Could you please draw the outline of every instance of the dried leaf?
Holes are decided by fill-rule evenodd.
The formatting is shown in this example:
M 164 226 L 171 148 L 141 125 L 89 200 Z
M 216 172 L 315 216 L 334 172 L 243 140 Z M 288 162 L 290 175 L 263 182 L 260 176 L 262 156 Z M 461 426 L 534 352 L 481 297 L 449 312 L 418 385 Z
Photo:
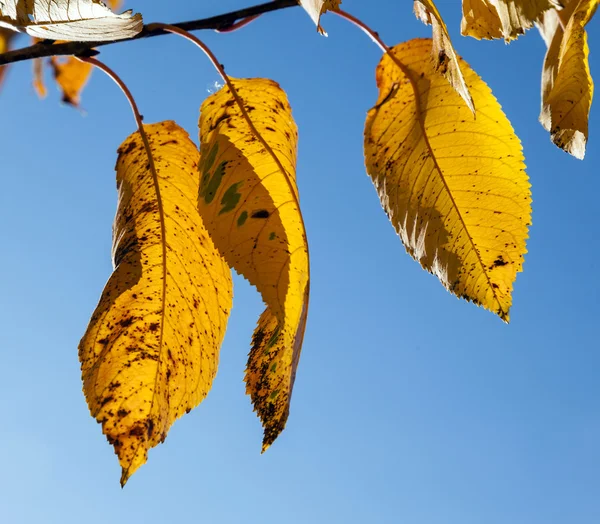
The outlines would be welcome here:
M 321 15 L 328 11 L 338 9 L 341 3 L 341 0 L 300 0 L 300 3 L 305 10 L 317 26 L 318 31 L 327 37 L 327 34 L 320 25 L 320 19 Z
M 561 24 L 551 17 L 545 18 L 541 28 L 542 35 L 547 36 L 553 27 L 554 33 L 546 54 L 542 76 L 542 107 L 539 119 L 545 129 L 551 133 L 551 140 L 559 147 L 579 159 L 584 158 L 588 136 L 588 122 L 594 87 L 588 60 L 589 50 L 585 28 L 597 9 L 598 0 L 572 1 L 560 16 L 568 20 L 564 32 Z
M 25 2 L 18 0 L 0 0 L 0 25 L 16 31 L 23 31 L 38 38 L 71 41 L 110 41 L 133 37 L 142 30 L 143 24 L 141 15 L 128 12 L 119 15 L 114 13 L 99 0 L 33 0 Z
M 379 101 L 368 113 L 365 132 L 365 154 L 368 174 L 372 177 L 385 210 L 409 253 L 426 269 L 436 275 L 448 290 L 495 313 L 508 323 L 513 283 L 522 266 L 531 213 L 531 197 L 520 142 L 498 103 L 487 86 L 460 57 L 459 62 L 477 108 L 476 121 L 455 90 L 436 72 L 429 58 L 433 41 L 416 39 L 397 46 L 383 57 L 377 69 Z
M 113 231 L 113 256 L 115 269 L 107 284 L 79 347 L 85 395 L 92 414 L 102 425 L 103 432 L 114 447 L 122 467 L 122 485 L 147 460 L 147 450 L 164 440 L 172 423 L 201 402 L 209 390 L 217 369 L 219 349 L 224 335 L 232 297 L 232 287 L 230 270 L 215 248 L 197 212 L 194 196 L 199 192 L 198 150 L 186 133 L 172 121 L 145 126 L 152 155 L 149 159 L 139 132 L 134 133 L 120 146 L 117 167 L 119 203 Z
M 256 286 L 267 306 L 254 335 L 246 376 L 247 388 L 265 429 L 263 451 L 272 443 L 285 426 L 306 320 L 309 289 L 308 247 L 299 205 L 295 174 L 297 131 L 285 93 L 275 82 L 265 79 L 234 79 L 233 83 L 242 100 L 256 132 L 252 130 L 228 88 L 224 87 L 204 101 L 201 108 L 200 133 L 201 148 L 199 210 L 215 244 L 230 266 Z M 257 134 L 263 137 L 271 152 L 257 139 Z
M 432 25 L 433 41 L 432 56 L 435 69 L 444 76 L 463 99 L 472 112 L 475 113 L 475 107 L 462 73 L 445 24 L 433 1 L 434 0 L 414 0 L 414 8 L 417 18 L 427 25 Z
M 503 38 L 508 42 L 516 38 L 534 25 L 541 17 L 544 12 L 550 9 L 562 8 L 560 0 L 462 0 L 463 16 L 461 24 L 461 31 L 463 35 L 481 39 L 492 39 Z

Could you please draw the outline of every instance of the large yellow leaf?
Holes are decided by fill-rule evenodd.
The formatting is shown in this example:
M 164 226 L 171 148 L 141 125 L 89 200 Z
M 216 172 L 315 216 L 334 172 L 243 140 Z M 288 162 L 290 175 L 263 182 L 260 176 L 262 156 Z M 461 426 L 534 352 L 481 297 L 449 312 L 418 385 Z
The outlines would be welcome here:
M 198 405 L 209 391 L 217 369 L 219 348 L 224 335 L 232 298 L 232 287 L 230 270 L 215 248 L 199 216 L 195 203 L 199 185 L 198 164 L 199 152 L 186 133 L 172 121 L 144 126 L 152 153 L 149 159 L 138 131 L 121 144 L 117 163 L 118 209 L 113 230 L 113 256 L 115 269 L 107 284 L 79 347 L 85 393 L 91 413 L 102 425 L 103 431 L 115 449 L 122 467 L 122 485 L 146 461 L 148 449 L 163 441 L 173 421 Z
M 489 39 L 504 38 L 507 42 L 517 37 L 533 26 L 534 22 L 540 19 L 541 15 L 546 11 L 553 8 L 561 8 L 560 0 L 462 0 L 463 16 L 461 24 L 462 35 L 471 36 L 478 39 Z
M 469 107 L 474 114 L 475 110 L 473 101 L 466 84 L 458 63 L 456 54 L 453 47 L 445 24 L 433 1 L 434 0 L 415 0 L 414 7 L 417 18 L 427 25 L 432 24 L 433 41 L 432 54 L 435 69 L 445 76 L 446 78 Z
M 320 24 L 320 16 L 329 10 L 333 10 L 339 7 L 341 3 L 341 0 L 300 0 L 300 3 L 305 10 L 317 26 L 318 31 L 322 34 L 327 35 Z
M 598 0 L 573 0 L 560 16 L 568 20 L 565 28 L 555 19 L 548 17 L 541 29 L 542 34 L 548 42 L 549 27 L 555 29 L 545 57 L 542 79 L 542 105 L 540 120 L 545 129 L 550 132 L 552 141 L 558 146 L 579 159 L 584 158 L 588 134 L 588 121 L 593 95 L 594 86 L 590 71 L 588 58 L 589 50 L 585 26 L 591 20 L 598 6 Z
M 255 333 L 246 376 L 247 388 L 265 429 L 264 449 L 271 444 L 284 427 L 289 409 L 289 403 L 304 332 L 308 302 L 309 276 L 308 248 L 299 203 L 295 175 L 297 131 L 285 93 L 275 82 L 265 79 L 236 79 L 232 82 L 243 102 L 254 129 L 250 126 L 228 88 L 223 88 L 205 100 L 201 107 L 200 130 L 201 148 L 199 210 L 215 244 L 230 266 L 256 286 L 267 306 Z
M 531 211 L 530 187 L 526 173 L 520 142 L 489 88 L 463 60 L 459 61 L 477 108 L 476 120 L 449 84 L 436 71 L 428 58 L 432 47 L 432 40 L 416 39 L 397 46 L 383 57 L 377 69 L 378 102 L 368 113 L 365 132 L 365 152 L 367 169 L 375 184 L 385 210 L 408 251 L 427 270 L 437 275 L 445 287 L 456 295 L 481 305 L 508 321 L 513 283 L 522 266 Z

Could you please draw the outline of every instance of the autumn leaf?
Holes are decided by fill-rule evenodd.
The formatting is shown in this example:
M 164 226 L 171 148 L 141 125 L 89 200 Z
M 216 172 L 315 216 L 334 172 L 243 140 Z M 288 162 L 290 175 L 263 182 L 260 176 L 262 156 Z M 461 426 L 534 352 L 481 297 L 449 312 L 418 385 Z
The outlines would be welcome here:
M 461 24 L 461 31 L 463 35 L 481 39 L 492 39 L 503 38 L 508 42 L 516 38 L 534 25 L 540 18 L 545 11 L 555 8 L 561 8 L 560 0 L 463 0 L 462 4 L 463 10 L 463 16 Z
M 232 298 L 231 272 L 216 250 L 199 216 L 194 199 L 189 197 L 198 193 L 199 177 L 197 166 L 199 153 L 187 134 L 172 121 L 144 126 L 152 154 L 149 159 L 139 132 L 134 133 L 120 146 L 117 164 L 118 209 L 113 230 L 113 257 L 115 269 L 107 284 L 79 347 L 85 395 L 92 414 L 102 425 L 104 434 L 115 449 L 122 467 L 122 485 L 146 461 L 148 449 L 163 441 L 172 423 L 201 402 L 209 390 L 217 369 L 219 349 L 224 335 Z
M 598 5 L 598 0 L 572 1 L 560 16 L 568 20 L 565 29 L 558 19 L 548 17 L 540 30 L 549 44 L 544 63 L 542 78 L 542 107 L 540 115 L 540 121 L 546 130 L 550 132 L 552 142 L 580 160 L 584 158 L 588 136 L 588 122 L 594 87 L 588 62 L 589 49 L 585 27 L 594 15 Z M 548 34 L 551 26 L 554 31 L 551 41 Z
M 429 58 L 433 41 L 426 39 L 417 39 L 398 45 L 383 57 L 377 69 L 378 102 L 368 113 L 365 132 L 365 153 L 367 169 L 375 184 L 385 210 L 408 251 L 424 268 L 438 276 L 443 285 L 454 294 L 483 306 L 508 321 L 513 283 L 522 266 L 531 211 L 530 189 L 520 143 L 500 106 L 487 86 L 460 57 L 459 62 L 477 109 L 476 121 L 455 90 L 436 72 Z
M 141 15 L 128 12 L 119 15 L 114 13 L 99 0 L 33 0 L 26 2 L 19 0 L 0 0 L 0 25 L 16 31 L 24 31 L 33 36 L 44 39 L 75 41 L 107 41 L 118 40 L 134 36 L 142 30 L 143 24 Z
M 341 3 L 341 0 L 300 0 L 300 3 L 305 10 L 317 26 L 318 31 L 327 37 L 327 34 L 320 25 L 320 19 L 321 15 L 328 11 L 338 9 Z
M 474 114 L 475 112 L 473 101 L 459 66 L 456 54 L 453 47 L 445 24 L 433 1 L 434 0 L 415 0 L 414 5 L 415 14 L 422 22 L 428 25 L 432 25 L 433 40 L 432 55 L 434 64 L 434 68 L 444 76 L 463 99 Z
M 208 98 L 202 103 L 200 123 L 201 160 L 200 165 L 201 178 L 198 205 L 205 224 L 219 250 L 230 266 L 256 286 L 267 306 L 255 332 L 246 375 L 247 388 L 265 429 L 263 451 L 273 442 L 285 425 L 306 322 L 309 288 L 309 266 L 307 241 L 299 204 L 295 175 L 297 131 L 285 93 L 275 82 L 265 79 L 233 79 L 233 84 L 244 104 L 251 127 L 227 86 Z
M 4 53 L 10 50 L 12 41 L 16 34 L 12 31 L 3 27 L 0 27 L 0 54 Z M 7 66 L 0 66 L 0 87 L 1 89 L 7 70 Z

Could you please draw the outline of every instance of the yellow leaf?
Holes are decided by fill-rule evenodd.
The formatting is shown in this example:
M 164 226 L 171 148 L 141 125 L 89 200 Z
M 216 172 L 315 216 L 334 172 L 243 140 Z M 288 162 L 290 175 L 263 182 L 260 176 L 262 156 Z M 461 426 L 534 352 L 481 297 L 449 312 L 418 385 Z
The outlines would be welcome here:
M 0 27 L 0 54 L 4 53 L 10 50 L 12 41 L 16 34 L 15 32 L 6 28 Z M 7 70 L 7 66 L 0 66 L 0 87 L 1 87 Z
M 539 20 L 542 14 L 546 11 L 553 8 L 561 8 L 560 0 L 462 0 L 463 16 L 461 24 L 461 31 L 463 35 L 481 39 L 492 39 L 503 38 L 508 42 L 532 27 L 535 21 Z
M 62 93 L 62 101 L 70 105 L 79 107 L 81 92 L 87 83 L 93 69 L 92 65 L 88 63 L 80 61 L 74 57 L 69 57 L 62 61 L 55 57 L 51 57 L 50 63 L 58 86 Z
M 341 0 L 300 0 L 300 3 L 305 10 L 317 26 L 318 31 L 327 37 L 327 34 L 320 25 L 320 16 L 329 10 L 334 10 L 340 7 Z
M 458 296 L 479 304 L 508 321 L 513 283 L 522 266 L 531 211 L 530 187 L 526 173 L 520 142 L 489 88 L 463 60 L 459 61 L 477 108 L 476 121 L 455 91 L 436 71 L 428 58 L 432 48 L 431 39 L 417 39 L 398 45 L 383 57 L 377 69 L 378 102 L 368 113 L 365 132 L 365 153 L 367 169 L 375 184 L 385 210 L 408 251 L 423 267 L 437 276 L 446 288 Z
M 242 100 L 255 129 L 251 129 L 227 86 L 205 100 L 201 107 L 200 130 L 201 148 L 199 210 L 215 244 L 230 266 L 256 286 L 267 306 L 255 334 L 246 377 L 249 393 L 265 428 L 264 450 L 272 442 L 285 425 L 295 372 L 300 353 L 308 303 L 309 266 L 307 241 L 299 204 L 295 175 L 297 131 L 285 93 L 275 82 L 265 79 L 233 79 L 233 84 Z
M 144 126 L 152 153 L 149 159 L 139 132 L 133 134 L 120 146 L 117 164 L 118 209 L 113 230 L 113 256 L 115 269 L 107 284 L 79 347 L 85 393 L 91 413 L 102 426 L 104 434 L 115 449 L 122 467 L 122 485 L 146 461 L 148 449 L 163 441 L 172 423 L 201 402 L 209 390 L 217 369 L 219 349 L 224 335 L 232 297 L 231 271 L 217 252 L 199 216 L 195 203 L 199 182 L 198 168 L 199 152 L 186 133 L 173 122 L 168 121 Z
M 434 63 L 434 68 L 444 76 L 463 99 L 474 114 L 475 112 L 473 101 L 459 66 L 456 54 L 453 47 L 445 24 L 433 1 L 434 0 L 415 0 L 414 5 L 415 14 L 422 22 L 428 25 L 432 25 L 433 40 L 432 55 Z
M 577 158 L 584 159 L 588 133 L 588 121 L 593 95 L 594 86 L 590 71 L 588 58 L 589 50 L 585 26 L 591 20 L 598 6 L 598 0 L 572 1 L 560 16 L 568 20 L 564 31 L 556 19 L 545 20 L 546 24 L 540 29 L 546 38 L 549 24 L 555 29 L 546 54 L 542 77 L 542 106 L 540 121 L 546 130 L 550 132 L 552 141 L 558 146 Z

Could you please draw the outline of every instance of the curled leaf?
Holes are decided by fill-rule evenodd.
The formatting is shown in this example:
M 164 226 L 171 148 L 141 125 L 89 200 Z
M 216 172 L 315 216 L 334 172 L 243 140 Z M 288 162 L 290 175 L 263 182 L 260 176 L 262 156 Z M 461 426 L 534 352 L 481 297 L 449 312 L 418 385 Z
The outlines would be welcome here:
M 477 108 L 476 121 L 455 90 L 435 71 L 430 59 L 432 40 L 416 39 L 394 47 L 382 59 L 377 69 L 378 102 L 368 113 L 365 131 L 365 153 L 367 170 L 374 182 L 385 210 L 409 253 L 426 269 L 435 274 L 450 292 L 486 308 L 508 322 L 513 283 L 522 266 L 531 211 L 530 189 L 520 143 L 504 113 L 488 87 L 464 61 L 459 62 Z
M 559 147 L 579 159 L 584 158 L 588 136 L 588 122 L 594 87 L 588 61 L 589 49 L 585 27 L 594 15 L 598 5 L 598 0 L 573 0 L 564 11 L 560 13 L 560 17 L 568 20 L 565 29 L 558 19 L 558 14 L 546 17 L 540 27 L 540 31 L 549 45 L 544 62 L 542 77 L 542 107 L 540 115 L 540 121 L 545 129 L 550 132 L 552 141 Z M 553 30 L 552 38 L 548 37 Z
M 415 14 L 422 22 L 428 25 L 432 25 L 433 40 L 432 57 L 435 69 L 443 75 L 462 98 L 474 114 L 475 112 L 475 107 L 462 73 L 445 24 L 433 1 L 434 0 L 415 0 L 414 5 Z
M 110 41 L 133 37 L 142 30 L 143 24 L 141 15 L 128 12 L 121 14 L 115 14 L 103 3 L 99 0 L 33 0 L 25 2 L 18 0 L 0 0 L 0 25 L 16 31 L 23 31 L 35 37 L 46 39 L 73 41 Z
M 215 248 L 197 212 L 194 195 L 198 192 L 198 150 L 186 133 L 173 122 L 144 125 L 152 155 L 148 156 L 139 131 L 133 134 L 120 146 L 117 164 L 118 209 L 113 229 L 113 257 L 115 269 L 108 282 L 79 347 L 85 395 L 92 415 L 101 423 L 104 434 L 116 450 L 122 469 L 122 485 L 146 461 L 148 450 L 164 440 L 172 423 L 201 402 L 209 390 L 217 369 L 219 351 L 231 306 L 232 287 L 230 270 Z
M 463 16 L 461 24 L 461 31 L 463 35 L 481 39 L 494 39 L 503 38 L 508 42 L 516 38 L 534 25 L 541 17 L 543 13 L 550 9 L 562 8 L 560 0 L 463 0 L 462 4 L 463 10 Z
M 341 3 L 341 0 L 300 0 L 300 3 L 305 10 L 309 15 L 316 25 L 319 32 L 327 37 L 327 34 L 320 25 L 320 16 L 329 10 L 333 10 L 339 7 Z
M 270 445 L 285 426 L 297 364 L 300 354 L 307 314 L 309 281 L 308 245 L 299 205 L 295 175 L 297 131 L 285 93 L 275 82 L 265 79 L 232 79 L 233 84 L 243 103 L 252 128 L 228 88 L 224 87 L 204 101 L 201 108 L 200 127 L 201 156 L 200 167 L 201 178 L 198 202 L 199 210 L 215 244 L 230 266 L 256 286 L 267 306 L 254 335 L 246 376 L 247 390 L 265 428 L 264 449 Z

